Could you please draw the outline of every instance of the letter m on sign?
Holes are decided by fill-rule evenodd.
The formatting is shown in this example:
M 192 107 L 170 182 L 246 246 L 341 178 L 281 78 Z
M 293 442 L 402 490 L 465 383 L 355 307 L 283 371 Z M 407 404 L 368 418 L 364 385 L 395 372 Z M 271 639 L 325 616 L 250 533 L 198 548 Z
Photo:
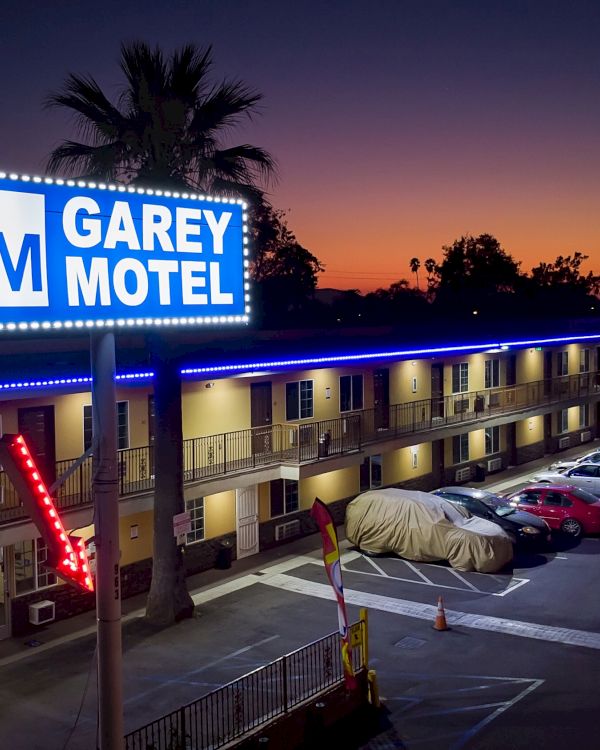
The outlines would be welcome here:
M 45 208 L 43 195 L 0 190 L 0 307 L 48 307 L 48 289 L 46 255 Z

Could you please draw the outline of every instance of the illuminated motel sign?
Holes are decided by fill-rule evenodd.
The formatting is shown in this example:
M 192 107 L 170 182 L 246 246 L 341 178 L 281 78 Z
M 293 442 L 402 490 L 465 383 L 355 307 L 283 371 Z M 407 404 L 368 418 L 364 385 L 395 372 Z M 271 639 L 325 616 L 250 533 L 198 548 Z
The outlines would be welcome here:
M 246 206 L 240 199 L 214 198 L 193 194 L 46 178 L 30 178 L 0 173 L 0 331 L 44 329 L 244 323 L 248 321 Z

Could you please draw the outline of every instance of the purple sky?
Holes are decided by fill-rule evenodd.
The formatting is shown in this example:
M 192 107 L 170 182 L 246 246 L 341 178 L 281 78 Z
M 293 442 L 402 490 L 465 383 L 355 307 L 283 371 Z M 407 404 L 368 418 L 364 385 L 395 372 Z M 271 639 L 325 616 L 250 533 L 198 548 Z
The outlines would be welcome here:
M 214 45 L 215 79 L 239 77 L 265 95 L 261 116 L 236 133 L 235 139 L 266 147 L 280 162 L 280 180 L 271 197 L 278 208 L 290 209 L 289 223 L 299 240 L 328 267 L 320 285 L 368 290 L 410 276 L 409 257 L 441 257 L 441 247 L 464 233 L 491 232 L 529 270 L 535 263 L 579 250 L 592 256 L 588 267 L 600 273 L 600 2 L 511 1 L 343 0 L 188 2 L 33 3 L 4 0 L 0 9 L 0 168 L 25 173 L 42 172 L 50 148 L 75 132 L 62 114 L 42 110 L 44 95 L 60 86 L 68 71 L 92 73 L 110 94 L 118 89 L 117 59 L 121 40 L 140 39 L 171 49 L 188 41 Z

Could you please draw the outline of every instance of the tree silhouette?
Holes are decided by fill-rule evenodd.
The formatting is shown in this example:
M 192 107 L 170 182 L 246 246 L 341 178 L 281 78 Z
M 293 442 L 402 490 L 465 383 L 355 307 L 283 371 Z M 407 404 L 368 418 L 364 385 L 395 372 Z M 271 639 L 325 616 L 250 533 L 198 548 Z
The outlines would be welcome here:
M 420 261 L 417 257 L 413 257 L 409 262 L 410 270 L 415 274 L 416 278 L 416 286 L 419 290 L 419 277 L 418 272 L 421 265 Z
M 48 95 L 47 107 L 66 109 L 75 115 L 75 122 L 85 142 L 66 140 L 51 152 L 47 167 L 48 171 L 91 178 L 145 185 L 186 188 L 213 194 L 260 197 L 263 192 L 256 186 L 262 181 L 267 182 L 274 175 L 275 161 L 264 149 L 247 144 L 225 147 L 222 143 L 228 131 L 255 112 L 262 96 L 238 80 L 226 81 L 216 86 L 211 83 L 212 47 L 200 49 L 190 44 L 175 52 L 167 59 L 158 47 L 152 49 L 142 41 L 121 45 L 120 67 L 125 79 L 116 103 L 112 103 L 92 77 L 73 74 L 68 75 L 62 90 Z
M 50 154 L 48 171 L 90 178 L 166 188 L 184 188 L 222 195 L 242 195 L 256 203 L 262 199 L 263 188 L 274 175 L 276 162 L 264 149 L 247 144 L 226 147 L 224 140 L 232 128 L 255 113 L 262 96 L 235 79 L 215 85 L 211 82 L 212 49 L 186 45 L 167 58 L 158 47 L 152 48 L 141 41 L 121 45 L 120 68 L 125 80 L 114 104 L 91 76 L 69 74 L 62 89 L 48 96 L 47 106 L 65 109 L 74 115 L 82 141 L 66 140 Z M 154 333 L 150 338 L 155 375 L 156 435 L 154 449 L 155 491 L 153 572 L 146 613 L 149 619 L 158 624 L 168 624 L 193 612 L 193 603 L 186 589 L 182 554 L 173 537 L 172 517 L 184 510 L 183 487 L 183 444 L 181 422 L 181 386 L 177 359 L 171 356 L 169 341 Z
M 298 242 L 295 235 L 289 228 L 283 211 L 274 209 L 264 202 L 254 214 L 251 229 L 252 246 L 254 250 L 251 266 L 251 274 L 255 283 L 253 291 L 260 303 L 257 307 L 262 320 L 258 321 L 264 326 L 279 327 L 300 322 L 306 323 L 307 308 L 313 300 L 313 294 L 317 286 L 318 276 L 325 268 L 318 259 Z

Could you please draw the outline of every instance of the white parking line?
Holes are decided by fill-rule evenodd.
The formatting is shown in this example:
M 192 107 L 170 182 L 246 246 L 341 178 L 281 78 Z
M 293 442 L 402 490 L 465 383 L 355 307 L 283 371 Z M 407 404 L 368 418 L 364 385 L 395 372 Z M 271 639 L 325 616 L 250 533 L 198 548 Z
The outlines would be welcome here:
M 467 580 L 461 576 L 459 572 L 451 568 L 447 570 L 474 592 L 480 593 L 478 589 L 472 584 Z
M 509 593 L 513 592 L 516 589 L 530 582 L 530 579 L 512 579 L 513 583 L 504 590 L 504 591 L 491 594 L 494 596 L 503 597 Z
M 446 610 L 446 620 L 451 625 L 490 631 L 549 642 L 553 642 L 600 650 L 600 633 L 556 627 L 543 624 L 532 623 L 450 610 Z M 436 606 L 346 589 L 345 598 L 347 603 L 400 615 L 433 621 L 437 612 Z M 328 600 L 336 600 L 330 585 L 316 583 L 280 574 L 258 580 L 263 584 L 300 594 Z
M 415 566 L 411 563 L 405 560 L 404 561 L 405 565 L 423 579 L 423 580 L 431 585 L 432 581 L 428 578 Z
M 465 578 L 457 571 L 451 568 L 443 568 L 425 563 L 421 564 L 426 567 L 431 567 L 438 571 L 445 570 L 452 574 L 462 582 L 465 586 L 454 586 L 432 581 L 418 568 L 406 560 L 390 558 L 406 566 L 422 579 L 416 580 L 399 576 L 393 576 L 387 573 L 368 556 L 358 555 L 370 563 L 379 573 L 372 573 L 365 571 L 359 571 L 342 564 L 343 570 L 356 575 L 381 576 L 389 579 L 413 584 L 434 586 L 440 588 L 451 590 L 464 591 L 468 588 L 475 593 L 503 597 L 525 584 L 530 582 L 530 579 L 522 579 L 512 578 L 511 583 L 502 592 L 491 592 L 485 589 L 479 589 Z M 488 574 L 474 572 L 470 574 L 483 576 L 488 580 L 492 579 L 496 582 L 504 585 L 505 578 Z M 356 558 L 352 557 L 350 561 Z
M 468 589 L 463 588 L 465 587 L 445 584 L 435 583 L 426 578 L 423 580 L 416 580 L 412 578 L 406 578 L 397 576 L 385 575 L 388 580 L 394 580 L 406 583 L 418 585 L 433 586 L 440 589 L 450 590 L 464 592 Z M 353 574 L 362 576 L 381 577 L 379 573 L 374 572 L 360 571 L 343 567 L 343 570 Z M 486 593 L 488 592 L 477 591 L 477 593 Z
M 364 559 L 383 577 L 389 577 L 387 573 L 378 565 L 375 563 L 373 559 L 365 555 Z
M 467 742 L 485 726 L 532 692 L 545 682 L 541 679 L 535 681 L 518 695 L 511 699 L 505 702 L 492 713 L 472 727 L 460 737 L 458 741 L 449 750 L 459 750 L 464 747 Z

